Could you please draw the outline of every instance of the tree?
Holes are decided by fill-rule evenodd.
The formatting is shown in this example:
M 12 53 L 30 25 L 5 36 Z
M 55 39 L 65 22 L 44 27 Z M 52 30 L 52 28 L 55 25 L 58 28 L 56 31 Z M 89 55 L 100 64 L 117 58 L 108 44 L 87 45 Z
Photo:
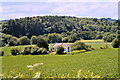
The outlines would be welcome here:
M 37 44 L 37 40 L 38 40 L 37 36 L 32 36 L 31 39 L 31 44 Z
M 56 50 L 56 54 L 63 54 L 64 53 L 64 49 L 63 46 L 59 45 L 61 46 L 58 46 Z
M 66 16 L 38 16 L 34 17 L 28 17 L 17 19 L 11 19 L 7 21 L 3 22 L 2 27 L 2 33 L 10 34 L 18 38 L 20 38 L 22 36 L 26 36 L 31 39 L 32 35 L 36 35 L 35 36 L 47 34 L 47 35 L 51 34 L 53 35 L 47 36 L 48 37 L 44 40 L 47 40 L 48 43 L 53 42 L 51 43 L 60 42 L 62 41 L 61 37 L 64 38 L 64 37 L 68 37 L 69 39 L 69 41 L 73 42 L 80 38 L 85 39 L 95 39 L 96 35 L 95 31 L 101 32 L 105 32 L 103 33 L 110 32 L 111 32 L 111 34 L 115 33 L 118 29 L 117 28 L 118 24 L 117 26 L 118 21 L 117 20 L 113 23 L 108 21 L 104 18 L 100 20 L 99 20 L 96 18 L 92 19 L 88 18 L 81 18 Z M 98 36 L 98 38 L 101 38 L 103 36 Z M 73 36 L 69 37 L 70 35 L 74 35 Z M 62 34 L 63 33 L 65 34 Z M 76 34 L 78 35 L 75 35 Z
M 114 34 L 112 34 L 108 33 L 110 34 L 106 34 L 103 36 L 103 40 L 107 42 L 112 42 L 116 37 L 116 35 Z
M 18 39 L 16 37 L 12 37 L 9 41 L 9 43 L 8 41 L 9 46 L 17 46 L 18 44 Z
M 19 38 L 19 44 L 22 45 L 29 45 L 30 43 L 30 41 L 28 37 L 26 36 L 21 36 L 23 37 Z
M 58 42 L 62 42 L 62 38 L 59 34 L 53 33 L 55 34 L 48 34 L 47 39 L 48 43 L 53 43 Z
M 12 48 L 11 50 L 11 54 L 14 55 L 19 55 L 20 54 L 20 50 L 17 48 Z
M 47 42 L 43 39 L 38 38 L 40 39 L 37 41 L 37 46 L 41 48 L 42 48 L 42 47 L 47 49 L 48 51 L 49 49 L 49 47 L 47 46 L 49 46 Z
M 116 38 L 112 41 L 111 46 L 112 44 L 113 48 L 119 48 L 119 46 L 120 44 L 118 39 Z
M 6 46 L 8 44 L 10 46 L 14 46 L 18 45 L 18 38 L 15 37 L 11 35 L 5 34 L 3 34 L 2 37 L 2 46 Z
M 90 47 L 91 49 L 91 46 L 79 41 L 75 41 L 75 43 L 71 45 L 71 49 L 74 50 L 89 50 Z
M 94 18 L 93 21 L 96 22 L 97 22 L 97 18 Z

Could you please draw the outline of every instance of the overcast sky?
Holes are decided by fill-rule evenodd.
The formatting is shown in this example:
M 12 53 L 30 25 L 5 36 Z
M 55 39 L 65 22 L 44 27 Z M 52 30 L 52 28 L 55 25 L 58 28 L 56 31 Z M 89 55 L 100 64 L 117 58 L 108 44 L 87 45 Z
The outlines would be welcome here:
M 10 19 L 24 17 L 30 16 L 34 16 L 51 15 L 59 15 L 63 16 L 64 15 L 68 16 L 85 17 L 92 17 L 96 18 L 105 17 L 116 18 L 117 20 L 118 16 L 118 4 L 117 0 L 103 0 L 105 1 L 101 0 L 97 1 L 95 0 L 89 1 L 91 0 L 87 1 L 89 0 L 80 1 L 74 0 L 74 3 L 73 0 L 66 1 L 64 0 L 65 1 L 61 0 L 57 0 L 59 1 L 53 0 L 52 2 L 49 0 L 43 0 L 45 1 L 38 0 L 40 1 L 34 0 L 29 0 L 29 2 L 26 0 L 26 2 L 24 2 L 21 0 L 17 2 L 18 1 L 11 0 L 7 1 L 9 0 L 5 0 L 3 1 L 2 2 L 2 6 L 0 6 L 0 13 L 2 13 L 2 15 L 0 15 L 1 16 L 0 19 Z

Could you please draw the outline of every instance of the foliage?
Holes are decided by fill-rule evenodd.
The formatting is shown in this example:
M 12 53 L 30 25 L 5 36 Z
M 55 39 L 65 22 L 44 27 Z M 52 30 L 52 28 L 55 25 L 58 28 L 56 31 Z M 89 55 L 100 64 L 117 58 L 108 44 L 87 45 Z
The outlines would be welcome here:
M 48 54 L 47 50 L 44 48 L 40 48 L 36 46 L 28 46 L 30 47 L 25 47 L 24 52 L 23 51 L 24 55 L 32 54 L 30 55 L 35 55 L 44 54 Z
M 71 52 L 67 52 L 68 56 L 70 54 L 71 55 L 78 54 L 86 52 L 86 50 L 75 50 Z
M 107 33 L 109 34 L 104 34 L 103 36 L 103 40 L 106 42 L 112 42 L 114 38 L 115 40 L 116 36 L 117 35 L 113 34 Z
M 64 54 L 64 47 L 60 45 L 61 46 L 57 46 L 56 53 L 57 54 Z
M 61 42 L 62 40 L 60 36 L 64 37 L 68 37 L 70 42 L 73 42 L 79 39 L 79 40 L 81 39 L 102 39 L 104 33 L 110 32 L 112 34 L 117 32 L 117 23 L 119 22 L 115 21 L 111 22 L 106 19 L 100 19 L 100 20 L 96 18 L 93 19 L 89 18 L 82 18 L 67 16 L 36 16 L 34 17 L 28 17 L 17 19 L 11 19 L 3 23 L 2 28 L 2 32 L 8 34 L 10 34 L 16 37 L 27 36 L 30 38 L 34 35 L 38 36 L 39 35 L 44 35 L 46 38 L 48 43 Z M 100 33 L 102 35 L 98 36 L 98 35 L 100 35 L 96 33 Z M 59 36 L 56 35 L 60 34 L 59 35 Z M 58 38 L 60 40 L 57 40 Z M 54 38 L 52 37 L 56 37 Z M 53 35 L 50 35 L 51 34 Z M 73 36 L 70 36 L 71 35 Z M 97 35 L 97 38 L 96 37 Z M 57 37 L 57 39 L 56 38 Z
M 32 36 L 31 39 L 31 44 L 37 44 L 37 40 L 38 40 L 37 36 Z
M 30 45 L 29 47 L 25 47 L 23 54 L 26 55 L 31 54 L 31 49 L 32 47 Z
M 1 51 L 0 49 L 0 56 L 4 56 L 4 51 Z
M 81 41 L 88 45 L 92 45 L 90 46 L 95 49 L 100 49 L 101 46 L 105 46 L 107 44 L 108 46 L 108 48 L 113 48 L 111 44 L 111 43 L 105 43 L 101 40 L 83 40 Z M 34 46 L 36 45 L 21 45 L 23 46 L 19 45 L 21 46 L 15 46 L 5 47 L 1 47 L 0 50 L 1 48 L 3 52 L 4 50 L 4 55 L 6 56 L 7 55 L 11 55 L 10 49 L 11 50 L 13 48 L 17 48 L 21 49 L 22 53 L 23 52 L 25 47 Z M 49 44 L 49 49 L 51 49 L 54 44 Z M 71 45 L 75 43 L 69 43 Z
M 54 33 L 52 34 L 48 34 L 47 39 L 48 44 L 49 43 L 53 43 L 57 42 L 58 43 L 62 41 L 62 37 L 58 34 Z
M 34 55 L 38 55 L 38 52 L 37 52 L 39 49 L 39 47 L 35 46 L 34 45 L 31 49 L 31 54 Z
M 9 46 L 17 46 L 18 44 L 18 39 L 16 37 L 12 37 L 9 41 L 9 43 L 8 41 Z
M 11 54 L 14 55 L 19 55 L 20 53 L 20 49 L 16 48 L 12 48 L 14 49 L 11 49 Z
M 112 44 L 113 48 L 119 48 L 119 46 L 120 44 L 118 39 L 116 38 L 112 41 L 111 46 Z
M 65 37 L 61 40 L 65 43 L 68 42 L 69 38 L 68 40 L 68 37 Z
M 16 48 L 20 49 L 21 53 L 22 54 L 23 54 L 25 47 L 34 46 L 36 45 L 21 45 L 19 46 L 14 46 L 4 47 L 0 47 L 1 50 L 4 51 L 4 55 L 6 56 L 11 55 L 11 49 Z
M 47 50 L 44 48 L 39 48 L 37 51 L 38 54 L 48 54 Z
M 90 47 L 91 49 L 91 46 L 79 41 L 76 41 L 75 43 L 71 45 L 71 49 L 74 50 L 89 50 Z
M 18 38 L 17 38 L 14 36 L 7 34 L 2 34 L 2 46 L 7 46 L 5 45 L 14 46 L 18 45 Z
M 29 45 L 30 43 L 30 41 L 28 37 L 26 36 L 21 36 L 23 37 L 19 38 L 19 44 L 22 45 Z
M 47 42 L 43 39 L 39 39 L 37 42 L 37 46 L 41 48 L 42 48 L 42 47 L 47 49 L 48 51 L 49 49 L 49 47 L 47 46 L 49 46 Z

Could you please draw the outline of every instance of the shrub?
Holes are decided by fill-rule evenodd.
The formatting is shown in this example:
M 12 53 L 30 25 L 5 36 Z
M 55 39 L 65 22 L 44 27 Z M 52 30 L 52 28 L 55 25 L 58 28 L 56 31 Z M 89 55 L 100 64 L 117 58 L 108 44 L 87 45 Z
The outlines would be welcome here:
M 31 53 L 31 48 L 33 47 L 25 47 L 24 51 L 24 55 L 32 54 Z
M 4 56 L 4 52 L 2 51 L 0 51 L 0 56 Z
M 48 46 L 49 46 L 47 42 L 43 39 L 39 39 L 37 42 L 37 46 L 41 48 L 42 48 L 42 47 L 47 49 L 48 50 L 49 50 Z
M 42 54 L 42 48 L 39 48 L 37 51 L 38 54 Z
M 48 54 L 47 50 L 44 48 L 42 50 L 42 54 Z
M 4 34 L 2 34 L 2 41 L 6 44 L 8 44 L 8 42 L 12 37 L 12 35 Z
M 113 40 L 111 44 L 113 47 L 114 48 L 119 48 L 119 40 L 117 38 Z
M 106 42 L 112 42 L 116 37 L 116 35 L 114 34 L 110 34 L 108 33 L 104 35 L 103 40 Z
M 37 51 L 38 54 L 48 54 L 47 50 L 44 48 L 39 48 Z
M 38 55 L 37 50 L 40 48 L 36 46 L 35 46 L 31 48 L 31 54 L 34 55 Z
M 20 50 L 17 48 L 12 48 L 11 50 L 11 54 L 14 55 L 19 55 L 20 54 Z
M 47 50 L 44 48 L 40 48 L 36 46 L 29 46 L 31 47 L 26 47 L 24 50 L 23 55 L 29 55 L 29 54 L 33 55 L 44 54 L 48 54 Z
M 37 44 L 37 38 L 38 40 L 37 36 L 32 36 L 31 39 L 31 44 Z
M 90 45 L 86 45 L 86 44 L 82 42 L 76 41 L 75 43 L 71 45 L 71 49 L 74 50 L 88 50 L 92 47 Z
M 2 46 L 6 46 L 6 45 L 10 46 L 14 46 L 18 45 L 18 38 L 15 37 L 11 35 L 6 34 L 2 34 Z
M 56 33 L 51 33 L 53 34 L 48 34 L 46 41 L 49 43 L 52 43 L 59 42 L 57 43 L 62 42 L 62 38 L 61 35 L 60 35 Z
M 63 54 L 64 53 L 64 49 L 63 46 L 58 46 L 56 50 L 56 54 Z
M 18 44 L 18 39 L 16 37 L 12 37 L 9 41 L 9 43 L 8 41 L 9 46 L 17 46 Z
M 64 42 L 68 42 L 68 37 L 66 37 L 61 40 Z
M 27 36 L 22 36 L 19 40 L 19 44 L 22 45 L 29 45 L 30 44 L 30 40 L 29 39 Z

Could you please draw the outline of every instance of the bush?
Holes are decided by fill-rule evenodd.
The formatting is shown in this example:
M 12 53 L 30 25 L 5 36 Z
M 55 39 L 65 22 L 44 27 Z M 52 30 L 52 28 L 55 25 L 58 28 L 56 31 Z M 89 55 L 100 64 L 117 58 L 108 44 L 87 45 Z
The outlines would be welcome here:
M 38 54 L 42 54 L 42 48 L 39 48 L 37 51 Z
M 4 52 L 2 51 L 0 51 L 0 56 L 4 56 Z
M 47 50 L 44 48 L 40 48 L 36 46 L 32 46 L 34 47 L 31 46 L 30 47 L 26 47 L 24 50 L 23 55 L 30 55 L 28 54 L 35 55 L 44 54 L 48 54 Z
M 37 50 L 40 48 L 36 46 L 35 46 L 31 48 L 31 54 L 34 55 L 38 55 Z
M 88 50 L 92 47 L 91 46 L 87 45 L 86 44 L 82 42 L 76 41 L 75 43 L 71 45 L 71 49 L 74 50 Z
M 62 42 L 62 38 L 61 35 L 60 35 L 56 33 L 51 33 L 53 34 L 48 34 L 46 42 L 47 41 L 49 43 L 53 43 L 58 42 L 56 43 Z
M 9 41 L 9 43 L 8 41 L 9 46 L 17 46 L 18 44 L 18 39 L 16 37 L 12 37 Z
M 47 42 L 43 39 L 39 39 L 37 42 L 37 46 L 41 48 L 42 48 L 42 47 L 47 49 L 48 50 L 49 50 L 48 46 L 49 46 Z
M 27 36 L 22 36 L 19 40 L 19 44 L 22 45 L 29 45 L 30 44 L 30 40 L 29 39 Z
M 48 54 L 47 50 L 44 48 L 39 48 L 37 52 L 39 54 Z
M 14 46 L 18 45 L 18 38 L 15 37 L 11 35 L 6 34 L 2 34 L 2 46 L 6 46 L 6 45 L 10 46 Z
M 65 43 L 66 42 L 68 42 L 68 37 L 66 37 L 61 40 Z
M 14 55 L 19 55 L 20 54 L 20 50 L 17 48 L 12 48 L 11 50 L 11 54 Z
M 117 38 L 113 40 L 111 44 L 113 47 L 114 48 L 119 48 L 119 44 L 120 46 L 119 41 Z
M 38 40 L 37 36 L 32 36 L 31 39 L 31 44 L 37 44 L 37 38 Z
M 107 42 L 112 42 L 116 37 L 116 35 L 115 34 L 111 34 L 107 33 L 109 34 L 105 34 L 103 38 L 104 41 Z
M 56 54 L 63 54 L 64 53 L 64 49 L 63 46 L 58 46 L 56 50 Z
M 29 46 L 31 47 L 25 47 L 24 52 L 23 54 L 26 55 L 31 54 L 31 48 L 33 47 Z
M 42 54 L 48 54 L 47 50 L 44 48 L 42 50 Z

